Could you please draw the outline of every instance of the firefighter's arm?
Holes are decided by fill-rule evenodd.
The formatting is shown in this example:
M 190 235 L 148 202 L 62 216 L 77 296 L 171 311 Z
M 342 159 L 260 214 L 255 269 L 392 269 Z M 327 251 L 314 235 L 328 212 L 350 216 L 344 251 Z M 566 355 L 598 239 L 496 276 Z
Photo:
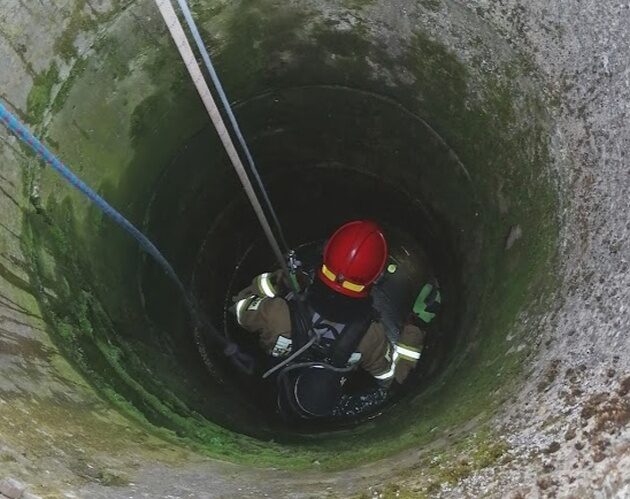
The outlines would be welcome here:
M 359 350 L 361 354 L 361 367 L 369 373 L 384 386 L 388 386 L 394 379 L 401 384 L 418 362 L 424 339 L 424 332 L 414 325 L 409 324 L 404 327 L 397 345 L 392 345 L 388 338 L 383 325 L 379 323 L 373 323 L 359 345 Z
M 432 322 L 440 310 L 442 299 L 441 293 L 437 282 L 425 284 L 421 290 L 415 302 L 408 322 L 404 325 L 397 343 L 395 347 L 397 365 L 396 365 L 394 377 L 398 383 L 403 383 L 409 374 L 415 367 L 420 357 L 426 334 L 425 330 Z
M 255 295 L 251 295 L 240 300 L 236 303 L 235 310 L 237 322 L 246 330 L 259 335 L 259 341 L 262 348 L 268 353 L 274 356 L 281 357 L 291 351 L 291 333 L 289 308 L 285 300 L 281 298 L 262 297 Z
M 397 356 L 394 376 L 397 382 L 402 384 L 409 374 L 416 366 L 420 358 L 425 336 L 425 332 L 415 325 L 408 324 L 404 326 L 395 348 Z
M 237 301 L 250 296 L 266 297 L 270 298 L 284 295 L 291 289 L 291 285 L 287 280 L 281 268 L 272 273 L 266 272 L 255 277 L 250 285 L 242 290 L 234 299 Z M 308 286 L 310 280 L 307 274 L 298 271 L 296 275 L 297 280 L 301 288 Z
M 251 296 L 272 298 L 281 294 L 281 289 L 282 285 L 281 281 L 282 271 L 278 270 L 272 273 L 267 272 L 259 275 L 253 279 L 251 284 L 238 293 L 234 299 L 237 302 L 245 298 L 252 297 Z
M 389 385 L 393 379 L 395 366 L 393 366 L 393 360 L 394 352 L 385 330 L 382 324 L 376 322 L 371 325 L 359 344 L 358 349 L 361 355 L 360 366 L 375 378 L 383 385 Z

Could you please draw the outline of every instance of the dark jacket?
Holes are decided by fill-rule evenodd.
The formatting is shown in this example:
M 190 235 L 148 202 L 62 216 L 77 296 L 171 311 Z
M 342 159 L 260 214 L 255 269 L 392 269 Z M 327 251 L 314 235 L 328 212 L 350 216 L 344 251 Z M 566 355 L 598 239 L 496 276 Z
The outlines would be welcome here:
M 291 315 L 287 301 L 279 295 L 280 272 L 272 274 L 266 273 L 254 278 L 252 284 L 240 292 L 236 299 L 236 310 L 238 323 L 247 330 L 259 335 L 259 341 L 262 348 L 272 356 L 280 358 L 286 357 L 291 353 L 292 337 Z M 421 352 L 425 334 L 420 328 L 411 324 L 404 325 L 397 344 L 391 344 L 383 324 L 377 320 L 373 320 L 358 345 L 357 350 L 351 357 L 349 363 L 358 363 L 360 367 L 384 384 L 389 384 L 394 379 L 401 384 L 417 363 Z

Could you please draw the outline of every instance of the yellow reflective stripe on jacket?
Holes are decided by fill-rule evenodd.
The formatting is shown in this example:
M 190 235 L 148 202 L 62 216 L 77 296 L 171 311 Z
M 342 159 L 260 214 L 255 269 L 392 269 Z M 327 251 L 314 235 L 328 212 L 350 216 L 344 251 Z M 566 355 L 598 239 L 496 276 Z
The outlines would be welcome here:
M 257 281 L 257 285 L 261 293 L 270 298 L 276 297 L 276 291 L 271 281 L 271 273 L 265 273 L 258 276 Z
M 396 352 L 400 355 L 400 357 L 404 359 L 409 361 L 416 362 L 420 359 L 421 355 L 420 351 L 412 347 L 407 346 L 402 344 L 399 344 L 394 347 Z

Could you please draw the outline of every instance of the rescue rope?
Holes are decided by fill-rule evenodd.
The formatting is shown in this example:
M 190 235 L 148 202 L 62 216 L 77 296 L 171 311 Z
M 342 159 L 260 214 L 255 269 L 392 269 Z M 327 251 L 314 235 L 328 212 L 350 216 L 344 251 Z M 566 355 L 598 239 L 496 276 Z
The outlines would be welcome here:
M 218 332 L 210 322 L 202 318 L 193 298 L 184 285 L 172 266 L 150 239 L 146 236 L 126 218 L 77 176 L 43 144 L 40 140 L 35 137 L 25 125 L 0 102 L 0 120 L 7 128 L 13 134 L 30 148 L 33 152 L 58 173 L 73 187 L 86 197 L 107 216 L 138 242 L 141 248 L 153 258 L 173 282 L 181 294 L 189 311 L 196 331 L 200 329 L 209 332 L 213 339 L 222 345 L 225 354 L 244 372 L 251 372 L 252 368 L 250 359 L 239 351 L 235 344 L 229 341 Z
M 187 37 L 173 7 L 171 0 L 154 0 L 196 88 L 230 160 L 239 178 L 276 258 L 289 283 L 293 286 L 294 282 L 286 260 L 253 187 L 223 119 L 203 75 Z M 299 288 L 294 291 L 299 292 Z
M 300 348 L 285 359 L 265 372 L 262 376 L 263 379 L 265 379 L 286 366 L 295 359 L 299 357 L 303 353 L 309 349 L 320 338 L 315 334 L 311 339 Z
M 240 127 L 233 112 L 225 91 L 200 34 L 188 4 L 187 0 L 177 0 L 191 34 L 208 72 L 211 80 L 216 90 L 223 107 L 238 141 L 245 155 L 247 162 L 262 195 L 265 204 L 273 222 L 283 250 L 286 255 L 290 249 L 286 240 L 280 223 L 254 161 L 253 157 L 241 131 Z
M 153 243 L 138 229 L 103 198 L 93 190 L 78 177 L 35 137 L 26 126 L 22 123 L 0 102 L 0 120 L 6 127 L 58 173 L 71 185 L 84 195 L 106 215 L 133 237 L 146 252 L 151 255 L 173 281 L 185 297 L 187 297 L 186 289 L 171 265 Z

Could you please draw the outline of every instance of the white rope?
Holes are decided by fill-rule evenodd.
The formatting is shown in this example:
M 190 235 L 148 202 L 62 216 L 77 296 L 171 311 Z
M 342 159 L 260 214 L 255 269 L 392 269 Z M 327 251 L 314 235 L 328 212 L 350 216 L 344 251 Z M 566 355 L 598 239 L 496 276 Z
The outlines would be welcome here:
M 283 271 L 290 283 L 290 273 L 284 256 L 273 233 L 240 158 L 231 139 L 228 131 L 201 71 L 187 37 L 172 5 L 171 0 L 154 0 L 157 6 L 197 90 L 232 164 L 239 178 L 276 257 Z
M 226 114 L 247 161 L 250 170 L 259 187 L 263 200 L 275 226 L 277 236 L 284 251 L 288 252 L 289 248 L 285 238 L 277 215 L 265 188 L 251 153 L 232 110 L 229 101 L 200 34 L 189 6 L 187 0 L 177 0 L 179 6 L 194 41 L 203 61 L 204 61 L 208 74 L 222 104 Z

